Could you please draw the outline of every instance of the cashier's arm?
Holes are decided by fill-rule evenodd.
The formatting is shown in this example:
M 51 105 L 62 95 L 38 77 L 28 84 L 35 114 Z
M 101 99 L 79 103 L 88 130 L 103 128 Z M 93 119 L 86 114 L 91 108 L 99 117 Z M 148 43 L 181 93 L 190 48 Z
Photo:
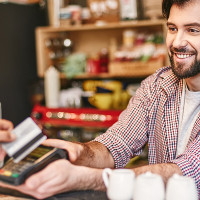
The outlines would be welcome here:
M 33 196 L 38 199 L 43 199 L 58 193 L 74 190 L 105 190 L 105 186 L 102 179 L 102 171 L 104 167 L 114 168 L 114 161 L 109 151 L 102 144 L 95 142 L 85 143 L 87 144 L 72 143 L 60 140 L 48 140 L 43 144 L 50 146 L 54 146 L 60 148 L 65 149 L 69 152 L 69 156 L 70 162 L 64 159 L 58 160 L 50 164 L 44 169 L 28 178 L 25 183 L 19 186 L 11 186 L 0 184 L 1 186 L 8 187 L 18 190 L 22 192 Z M 133 169 L 136 175 L 149 171 L 160 174 L 166 182 L 166 181 L 172 174 L 176 173 L 181 174 L 179 167 L 174 164 L 171 163 L 167 164 L 162 164 L 150 165 Z
M 53 139 L 49 139 L 44 142 L 45 145 L 65 149 L 69 154 L 69 158 L 70 162 L 76 165 L 82 165 L 95 168 L 106 168 L 104 167 L 114 168 L 114 161 L 112 155 L 104 145 L 98 142 L 78 143 L 74 143 Z
M 70 156 L 70 160 L 73 164 L 87 166 L 93 168 L 114 168 L 114 160 L 111 154 L 108 150 L 103 144 L 96 142 L 89 142 L 85 144 L 81 143 L 76 145 L 73 144 L 75 143 L 68 143 L 66 146 L 66 142 L 63 142 L 63 147 L 64 149 L 68 149 L 69 152 L 71 152 Z M 148 165 L 136 168 L 133 169 L 133 170 L 137 177 L 137 175 L 144 173 L 148 171 L 161 175 L 165 183 L 167 183 L 167 180 L 175 173 L 182 175 L 182 171 L 181 170 L 176 164 L 170 163 L 163 163 L 161 164 Z M 47 144 L 49 145 L 56 146 L 57 143 L 56 140 L 48 140 Z M 100 186 L 101 175 L 102 171 L 99 171 L 100 175 L 95 177 L 96 179 L 98 176 L 99 185 L 97 186 Z M 103 188 L 104 188 L 104 184 L 103 186 L 97 189 Z M 98 188 L 92 188 L 89 189 L 96 189 Z M 59 141 L 59 142 L 61 146 L 61 142 Z M 98 172 L 96 172 L 97 176 Z

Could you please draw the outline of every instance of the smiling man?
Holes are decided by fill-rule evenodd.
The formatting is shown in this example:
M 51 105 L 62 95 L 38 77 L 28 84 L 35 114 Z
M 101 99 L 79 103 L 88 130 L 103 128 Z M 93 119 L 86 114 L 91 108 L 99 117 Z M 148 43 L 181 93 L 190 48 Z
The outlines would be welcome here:
M 166 17 L 169 17 L 167 23 L 168 28 L 168 32 L 166 42 L 172 67 L 172 70 L 176 76 L 182 79 L 186 79 L 188 88 L 193 91 L 200 91 L 200 86 L 199 82 L 196 82 L 194 88 L 191 85 L 191 79 L 187 79 L 188 78 L 193 77 L 193 79 L 198 81 L 199 77 L 194 77 L 200 73 L 200 15 L 198 15 L 199 10 L 200 6 L 198 1 L 183 1 L 179 1 L 182 3 L 172 6 L 170 13 L 176 13 L 174 15 L 170 14 L 170 17 L 166 12 Z
M 167 25 L 168 29 L 166 42 L 171 63 L 171 66 L 162 68 L 142 82 L 134 97 L 130 101 L 128 107 L 121 114 L 118 121 L 103 134 L 93 141 L 83 144 L 51 139 L 44 142 L 44 144 L 65 149 L 69 152 L 69 161 L 65 160 L 59 160 L 54 162 L 38 173 L 28 178 L 24 184 L 13 188 L 38 198 L 45 198 L 54 194 L 66 191 L 91 189 L 96 190 L 105 190 L 105 186 L 102 179 L 102 171 L 104 167 L 117 168 L 121 168 L 125 166 L 131 158 L 141 153 L 144 146 L 148 143 L 148 155 L 149 165 L 140 167 L 133 169 L 136 175 L 149 171 L 160 174 L 165 182 L 175 173 L 185 176 L 191 177 L 195 180 L 198 191 L 200 195 L 200 86 L 200 0 L 163 0 L 163 14 L 167 20 Z

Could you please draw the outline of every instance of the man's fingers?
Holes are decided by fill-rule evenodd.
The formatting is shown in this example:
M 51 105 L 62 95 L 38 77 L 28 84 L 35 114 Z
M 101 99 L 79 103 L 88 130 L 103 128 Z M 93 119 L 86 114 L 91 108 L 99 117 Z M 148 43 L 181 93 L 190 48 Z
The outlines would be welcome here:
M 80 146 L 79 144 L 75 144 L 67 141 L 56 139 L 49 139 L 45 140 L 42 144 L 47 145 L 45 146 L 50 146 L 66 150 L 68 152 L 69 160 L 72 162 L 76 161 L 76 159 L 77 159 Z
M 65 149 L 66 145 L 66 141 L 62 140 L 54 139 L 47 139 L 49 140 L 45 140 L 42 144 L 48 146 L 54 147 L 62 149 Z

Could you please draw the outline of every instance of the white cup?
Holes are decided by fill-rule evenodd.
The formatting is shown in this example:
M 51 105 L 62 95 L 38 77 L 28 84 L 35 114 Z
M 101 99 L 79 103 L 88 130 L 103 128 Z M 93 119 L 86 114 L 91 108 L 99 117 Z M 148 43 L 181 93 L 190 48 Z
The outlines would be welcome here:
M 129 169 L 118 169 L 112 170 L 108 168 L 104 169 L 102 174 L 103 180 L 107 189 L 107 195 L 110 200 L 131 200 L 133 196 L 134 185 L 135 175 L 133 171 Z
M 146 172 L 146 173 L 139 175 L 136 177 L 134 191 L 133 199 L 136 200 L 164 200 L 165 198 L 165 192 L 164 183 L 162 178 L 160 175 L 151 173 L 152 172 Z
M 168 180 L 166 190 L 166 200 L 198 200 L 198 194 L 196 185 L 194 179 L 190 177 L 183 176 L 177 175 L 179 174 L 175 174 Z

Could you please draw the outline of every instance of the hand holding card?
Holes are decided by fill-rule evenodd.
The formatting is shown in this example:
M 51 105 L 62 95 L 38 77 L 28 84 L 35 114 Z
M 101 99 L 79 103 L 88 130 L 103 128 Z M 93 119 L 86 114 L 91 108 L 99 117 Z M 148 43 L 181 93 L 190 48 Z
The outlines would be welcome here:
M 16 140 L 12 142 L 8 143 L 3 143 L 2 146 L 3 148 L 10 157 L 13 157 L 13 160 L 16 164 L 24 158 L 41 144 L 47 137 L 44 135 L 43 134 L 41 130 L 33 120 L 29 117 L 26 119 L 13 129 L 11 132 L 16 135 Z

